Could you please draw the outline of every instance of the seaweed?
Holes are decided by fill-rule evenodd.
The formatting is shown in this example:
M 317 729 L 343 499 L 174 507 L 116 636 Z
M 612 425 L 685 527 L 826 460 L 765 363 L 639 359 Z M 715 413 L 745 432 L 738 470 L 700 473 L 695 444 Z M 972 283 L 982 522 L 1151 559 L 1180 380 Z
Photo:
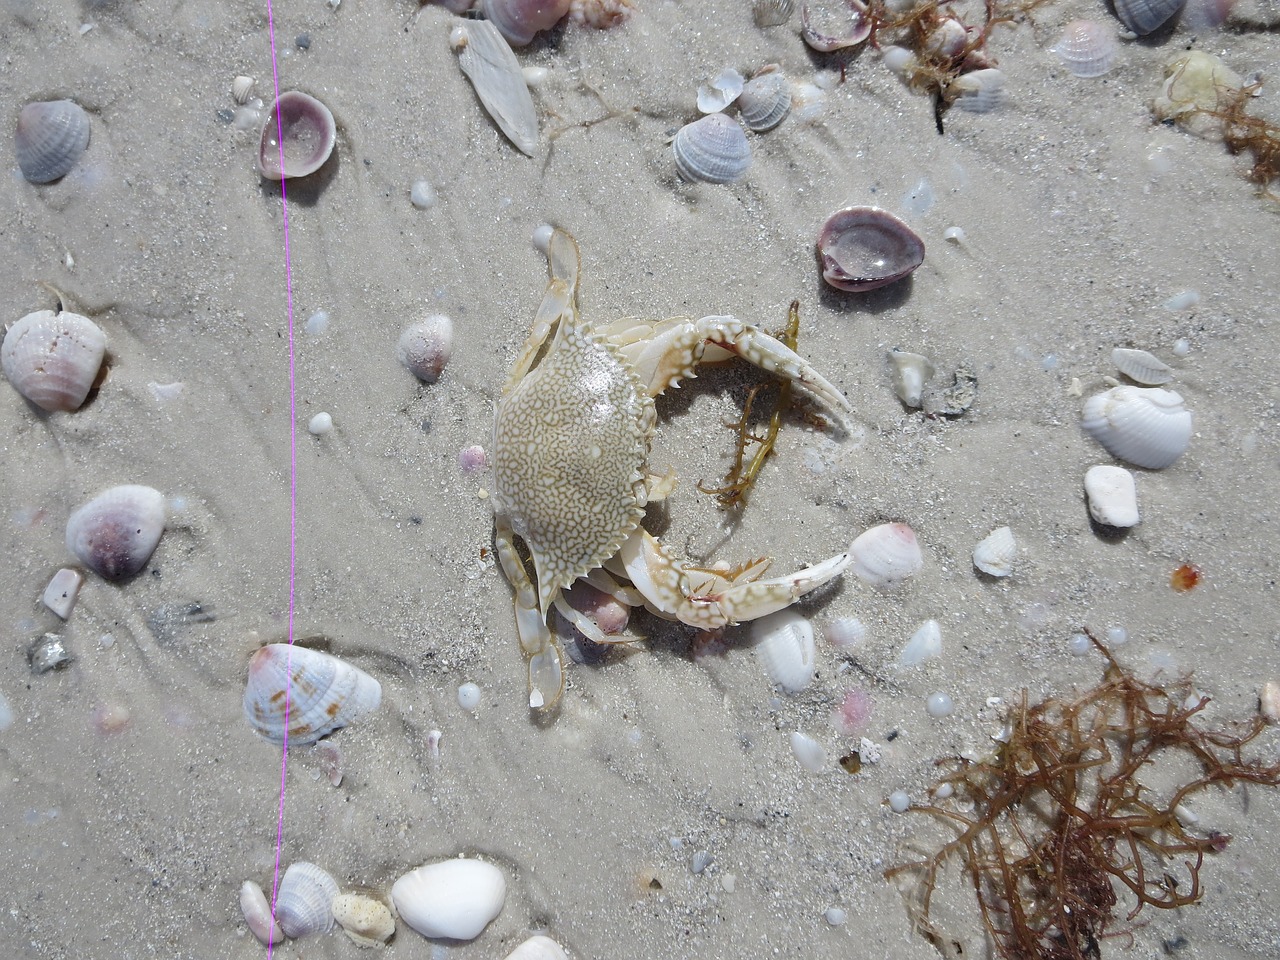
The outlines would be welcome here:
M 1209 699 L 1194 692 L 1188 676 L 1166 685 L 1137 679 L 1089 631 L 1084 631 L 1107 662 L 1101 682 L 1083 694 L 1029 704 L 1024 690 L 990 759 L 939 761 L 947 769 L 934 787 L 932 803 L 908 808 L 948 824 L 957 834 L 930 855 L 894 866 L 884 875 L 899 886 L 916 929 L 948 957 L 965 956 L 964 943 L 941 928 L 931 913 L 932 897 L 944 865 L 958 859 L 974 893 L 982 923 L 997 956 L 1006 960 L 1096 960 L 1108 938 L 1131 938 L 1143 908 L 1171 909 L 1198 903 L 1202 894 L 1199 873 L 1207 855 L 1224 850 L 1231 837 L 1197 829 L 1184 804 L 1208 789 L 1246 783 L 1280 785 L 1280 763 L 1267 765 L 1243 753 L 1264 727 L 1260 717 L 1228 729 L 1207 729 L 1197 721 Z M 1139 777 L 1158 772 L 1168 778 L 1181 783 L 1167 790 L 1151 790 Z M 1122 923 L 1115 923 L 1123 899 L 1130 902 Z
M 1248 154 L 1252 162 L 1246 177 L 1257 186 L 1261 195 L 1273 201 L 1280 201 L 1280 194 L 1271 190 L 1271 183 L 1280 178 L 1280 126 L 1247 112 L 1246 108 L 1258 90 L 1261 84 L 1253 84 L 1237 90 L 1224 92 L 1221 108 L 1210 113 L 1222 122 L 1222 136 L 1224 144 L 1233 155 Z

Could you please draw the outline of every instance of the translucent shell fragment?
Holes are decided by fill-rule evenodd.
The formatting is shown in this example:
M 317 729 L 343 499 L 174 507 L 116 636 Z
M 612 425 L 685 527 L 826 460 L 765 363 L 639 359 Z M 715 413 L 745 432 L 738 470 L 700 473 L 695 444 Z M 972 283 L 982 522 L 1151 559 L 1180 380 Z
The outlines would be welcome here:
M 532 157 L 538 141 L 537 115 L 522 69 L 509 43 L 494 24 L 481 20 L 468 20 L 453 27 L 450 38 L 452 47 L 458 54 L 460 68 L 472 84 L 481 103 L 502 132 L 521 152 Z
M 243 703 L 244 714 L 254 730 L 273 743 L 284 744 L 286 732 L 286 708 L 288 741 L 295 745 L 308 744 L 363 717 L 378 707 L 381 697 L 381 687 L 378 681 L 360 669 L 334 656 L 307 647 L 279 643 L 263 646 L 251 659 Z
M 857 206 L 839 210 L 826 220 L 818 237 L 817 248 L 824 280 L 833 288 L 853 292 L 869 291 L 905 278 L 923 262 L 925 251 L 924 243 L 907 224 L 891 213 L 875 207 Z

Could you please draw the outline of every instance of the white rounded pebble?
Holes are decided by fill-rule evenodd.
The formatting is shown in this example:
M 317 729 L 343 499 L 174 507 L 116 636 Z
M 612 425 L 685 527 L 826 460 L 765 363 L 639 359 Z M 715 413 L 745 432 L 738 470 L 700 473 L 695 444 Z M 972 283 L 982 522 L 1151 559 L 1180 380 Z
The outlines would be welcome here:
M 459 686 L 457 692 L 458 703 L 465 710 L 469 712 L 473 712 L 479 707 L 481 698 L 481 691 L 477 684 L 470 681 Z
M 821 773 L 825 766 L 827 758 L 825 749 L 814 739 L 803 733 L 796 731 L 790 734 L 790 743 L 793 754 L 802 767 L 812 773 Z
M 412 184 L 410 192 L 410 199 L 413 206 L 419 209 L 427 209 L 436 205 L 438 198 L 436 192 L 427 180 L 419 180 Z
M 313 335 L 320 335 L 326 331 L 330 318 L 328 313 L 323 310 L 318 310 L 309 317 L 305 324 L 305 329 L 308 334 Z
M 722 889 L 727 893 L 731 894 L 735 892 L 736 886 L 736 875 L 732 873 L 726 873 L 721 875 L 720 882 Z
M 1076 633 L 1071 636 L 1068 641 L 1068 651 L 1075 656 L 1083 656 L 1087 654 L 1093 646 L 1088 636 L 1082 633 Z
M 506 879 L 501 870 L 485 861 L 458 858 L 422 866 L 400 877 L 392 887 L 392 900 L 401 919 L 424 937 L 470 941 L 475 939 L 501 911 L 505 901 Z
M 1185 289 L 1171 296 L 1163 305 L 1166 310 L 1174 311 L 1190 309 L 1198 305 L 1200 298 L 1198 291 L 1194 289 Z
M 1114 646 L 1119 646 L 1125 644 L 1128 640 L 1128 634 L 1126 629 L 1121 626 L 1114 626 L 1107 629 L 1107 639 L 1108 643 Z
M 936 787 L 933 792 L 936 799 L 944 800 L 950 798 L 954 792 L 953 786 L 949 783 L 942 783 Z
M 311 434 L 318 436 L 325 435 L 332 431 L 333 427 L 333 423 L 331 415 L 326 412 L 320 412 L 311 418 L 308 424 L 308 429 Z
M 896 813 L 901 813 L 905 812 L 910 808 L 911 802 L 910 797 L 906 791 L 898 790 L 891 793 L 888 798 L 888 802 L 891 810 Z
M 1136 481 L 1132 473 L 1122 467 L 1111 465 L 1099 465 L 1090 468 L 1086 473 L 1084 483 L 1089 512 L 1095 522 L 1103 526 L 1119 528 L 1129 528 L 1139 524 L 1140 518 L 1137 501 Z
M 527 86 L 531 88 L 536 88 L 546 81 L 549 76 L 549 71 L 547 68 L 538 66 L 526 66 L 521 71 Z
M 534 246 L 539 252 L 547 253 L 549 249 L 551 239 L 554 233 L 554 227 L 549 224 L 544 223 L 536 227 L 532 232 L 531 239 Z
M 847 912 L 841 908 L 832 906 L 826 910 L 824 915 L 827 923 L 834 927 L 843 925 L 847 919 Z
M 936 692 L 928 696 L 926 703 L 926 710 L 929 716 L 938 719 L 950 716 L 954 710 L 954 704 L 952 698 L 944 692 Z

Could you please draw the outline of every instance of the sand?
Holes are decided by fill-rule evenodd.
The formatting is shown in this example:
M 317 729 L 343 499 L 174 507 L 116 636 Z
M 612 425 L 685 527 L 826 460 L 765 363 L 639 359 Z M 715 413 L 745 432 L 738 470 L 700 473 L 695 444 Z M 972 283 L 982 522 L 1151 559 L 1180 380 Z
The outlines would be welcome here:
M 44 415 L 1 387 L 4 653 L 0 689 L 14 719 L 0 735 L 0 930 L 7 957 L 261 957 L 236 904 L 243 880 L 272 881 L 282 754 L 250 730 L 239 707 L 248 657 L 258 644 L 287 636 L 291 591 L 291 439 L 296 428 L 296 628 L 381 679 L 382 708 L 338 735 L 345 780 L 331 787 L 313 750 L 292 748 L 285 778 L 282 863 L 315 860 L 348 888 L 382 889 L 417 864 L 460 854 L 489 858 L 510 880 L 505 910 L 473 944 L 436 946 L 402 927 L 388 956 L 501 958 L 532 931 L 546 930 L 577 958 L 934 957 L 882 875 L 912 838 L 932 843 L 944 834 L 882 805 L 893 789 L 924 799 L 937 758 L 991 743 L 990 697 L 1042 696 L 1095 682 L 1102 659 L 1067 652 L 1078 629 L 1127 628 L 1121 659 L 1140 672 L 1194 670 L 1214 721 L 1254 715 L 1261 682 L 1280 676 L 1275 587 L 1280 552 L 1276 254 L 1280 221 L 1221 146 L 1151 122 L 1147 109 L 1170 53 L 1190 45 L 1220 53 L 1240 74 L 1280 74 L 1274 35 L 1240 28 L 1124 44 L 1119 68 L 1102 80 L 1074 80 L 1048 51 L 1067 19 L 1106 16 L 1094 3 L 1062 0 L 990 40 L 1013 94 L 1005 109 L 981 116 L 952 111 L 939 137 L 928 100 L 909 91 L 870 52 L 851 63 L 843 86 L 790 26 L 757 30 L 745 2 L 644 2 L 628 25 L 602 34 L 569 27 L 520 56 L 550 73 L 534 95 L 543 117 L 537 156 L 518 155 L 482 113 L 447 44 L 452 14 L 401 2 L 285 0 L 274 7 L 281 85 L 322 97 L 341 127 L 337 158 L 314 183 L 289 187 L 294 396 L 280 192 L 253 172 L 256 137 L 225 122 L 236 74 L 273 84 L 265 5 L 253 3 L 7 3 L 0 17 L 5 122 L 30 100 L 71 95 L 92 113 L 93 141 L 77 169 L 55 185 L 0 181 L 4 322 L 55 304 L 45 280 L 106 329 L 113 366 L 97 398 L 77 414 Z M 795 697 L 774 692 L 739 628 L 722 650 L 694 657 L 690 631 L 637 616 L 648 642 L 572 671 L 555 721 L 531 719 L 506 580 L 483 556 L 493 543 L 486 477 L 458 470 L 461 448 L 490 442 L 493 401 L 542 297 L 547 268 L 528 238 L 546 220 L 570 229 L 582 246 L 584 314 L 596 317 L 732 314 L 776 330 L 799 299 L 802 352 L 851 399 L 855 423 L 846 436 L 790 418 L 741 522 L 730 523 L 695 486 L 723 475 L 748 371 L 716 369 L 663 401 L 653 463 L 676 466 L 684 483 L 653 523 L 673 546 L 700 560 L 772 555 L 781 573 L 840 552 L 862 529 L 890 519 L 911 524 L 925 549 L 924 571 L 892 594 L 847 577 L 796 607 L 817 622 L 857 615 L 869 637 L 847 655 L 820 641 L 817 681 Z M 1277 956 L 1280 801 L 1257 789 L 1215 792 L 1196 807 L 1202 821 L 1236 840 L 1203 868 L 1203 905 L 1141 919 L 1133 938 L 1104 943 L 1107 955 L 1236 958 Z M 1114 346 L 1141 346 L 1172 362 L 1196 427 L 1189 451 L 1169 470 L 1138 472 L 1143 524 L 1119 541 L 1092 531 L 1081 494 L 1085 469 L 1112 459 L 1079 429 L 1080 395 L 1104 388 Z M 727 65 L 747 72 L 769 62 L 831 87 L 816 113 L 754 138 L 751 172 L 736 186 L 686 185 L 675 179 L 666 138 L 693 115 L 696 86 Z M 69 558 L 62 541 L 67 514 L 100 488 L 125 481 L 155 485 L 179 505 L 147 571 L 122 586 L 90 576 L 65 627 L 38 604 L 46 582 Z M 812 250 L 819 225 L 837 207 L 870 202 L 907 216 L 929 249 L 913 280 L 869 295 L 840 295 L 822 286 Z M 978 402 L 958 419 L 924 419 L 893 396 L 884 355 L 893 346 L 926 353 L 941 370 L 966 365 L 979 377 Z M 455 319 L 455 354 L 439 384 L 420 385 L 395 362 L 399 331 L 428 312 Z M 830 727 L 829 712 L 849 687 L 869 693 L 882 760 L 851 777 L 834 762 L 858 744 Z M 997 583 L 972 570 L 972 545 L 1004 523 L 1022 546 L 1014 576 Z M 924 618 L 941 622 L 943 656 L 911 671 L 894 666 L 900 647 Z M 984 955 L 973 905 L 958 873 L 941 900 L 975 956 Z M 64 671 L 32 676 L 26 648 L 58 629 L 76 660 Z M 283 957 L 363 956 L 338 933 L 278 948 Z M 795 729 L 824 744 L 827 769 L 807 774 L 788 748 Z M 1202 568 L 1202 586 L 1174 595 L 1168 576 L 1182 562 Z M 923 703 L 937 689 L 955 698 L 953 717 L 930 720 Z M 474 716 L 458 708 L 455 688 L 471 680 L 484 692 Z M 439 192 L 435 208 L 416 210 L 408 191 L 421 178 Z M 332 414 L 334 432 L 314 438 L 305 425 L 320 410 Z M 1163 306 L 1186 289 L 1200 298 L 1185 310 Z M 319 335 L 303 329 L 316 310 L 330 317 Z M 1274 4 L 1238 12 L 1275 21 Z M 923 179 L 933 203 L 908 205 Z

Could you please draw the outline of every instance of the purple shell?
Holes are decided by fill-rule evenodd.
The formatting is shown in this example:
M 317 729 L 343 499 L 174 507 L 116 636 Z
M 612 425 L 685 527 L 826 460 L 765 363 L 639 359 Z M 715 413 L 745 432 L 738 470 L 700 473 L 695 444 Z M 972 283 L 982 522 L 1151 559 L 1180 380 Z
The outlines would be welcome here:
M 884 210 L 874 207 L 850 207 L 838 211 L 826 219 L 818 239 L 817 248 L 825 281 L 834 288 L 846 291 L 859 292 L 875 289 L 906 277 L 922 263 L 925 252 L 923 241 L 902 220 Z
M 336 141 L 336 125 L 331 111 L 316 98 L 297 91 L 287 91 L 278 98 L 269 114 L 262 131 L 259 162 L 261 174 L 265 179 L 276 180 L 306 176 L 318 170 L 328 160 Z M 281 150 L 281 133 L 284 146 Z

